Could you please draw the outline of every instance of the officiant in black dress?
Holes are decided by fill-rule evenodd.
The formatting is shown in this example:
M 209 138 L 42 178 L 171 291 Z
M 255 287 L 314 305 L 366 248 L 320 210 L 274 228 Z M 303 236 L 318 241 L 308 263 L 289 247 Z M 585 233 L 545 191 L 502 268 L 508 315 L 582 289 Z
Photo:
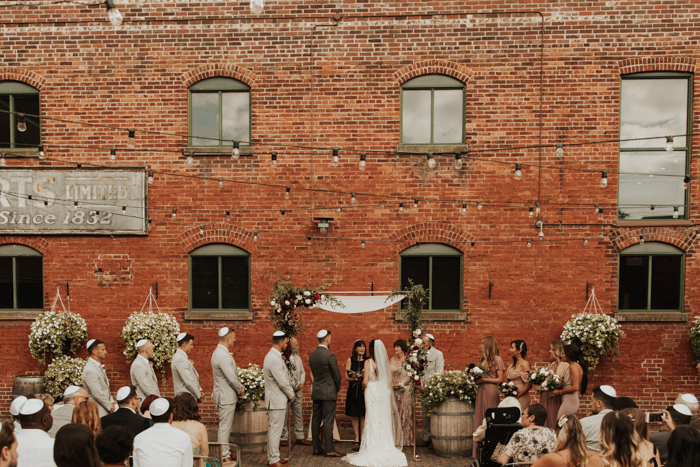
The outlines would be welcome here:
M 347 391 L 345 409 L 345 415 L 351 418 L 354 433 L 355 447 L 359 446 L 360 436 L 360 427 L 364 426 L 365 406 L 364 392 L 362 386 L 364 364 L 366 349 L 365 343 L 362 339 L 358 339 L 353 345 L 352 356 L 347 360 L 346 371 L 346 378 L 349 382 Z

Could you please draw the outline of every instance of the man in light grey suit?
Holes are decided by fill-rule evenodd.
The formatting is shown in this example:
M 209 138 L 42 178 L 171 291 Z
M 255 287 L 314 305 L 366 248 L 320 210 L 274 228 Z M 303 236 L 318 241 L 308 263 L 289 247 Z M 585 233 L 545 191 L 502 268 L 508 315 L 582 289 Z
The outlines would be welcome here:
M 279 451 L 280 439 L 288 410 L 287 402 L 296 399 L 290 380 L 290 376 L 282 355 L 288 344 L 289 340 L 283 331 L 276 331 L 273 335 L 273 345 L 264 360 L 263 368 L 265 391 L 265 405 L 268 410 L 269 425 L 268 434 L 267 454 L 268 464 L 272 467 L 279 467 L 288 460 L 286 458 L 281 461 Z
M 332 335 L 326 330 L 321 330 L 317 334 L 319 344 L 317 348 L 309 357 L 309 364 L 313 377 L 311 396 L 313 403 L 312 434 L 313 454 L 329 457 L 342 457 L 346 454 L 335 451 L 333 443 L 333 430 L 338 392 L 341 384 L 341 378 L 336 357 L 329 350 Z M 321 448 L 320 433 L 321 422 L 323 421 L 325 450 Z
M 177 337 L 178 347 L 171 361 L 171 368 L 173 379 L 174 392 L 176 396 L 181 393 L 188 393 L 192 395 L 199 401 L 201 401 L 202 395 L 202 389 L 199 383 L 199 375 L 188 357 L 194 346 L 194 336 L 187 333 L 180 333 Z
M 138 354 L 132 363 L 130 371 L 131 383 L 136 387 L 138 396 L 142 400 L 151 394 L 160 397 L 157 378 L 155 372 L 149 359 L 153 356 L 154 346 L 151 340 L 146 339 L 142 339 L 137 342 L 136 347 Z
M 101 417 L 114 411 L 114 402 L 110 392 L 109 380 L 103 365 L 102 361 L 106 358 L 107 352 L 104 341 L 96 339 L 90 339 L 87 344 L 87 348 L 89 355 L 81 377 L 83 383 L 83 387 L 87 390 L 89 397 L 98 404 L 99 413 Z
M 239 396 L 243 395 L 245 389 L 239 382 L 236 363 L 230 351 L 235 341 L 235 332 L 226 326 L 219 330 L 219 343 L 213 353 L 211 360 L 214 383 L 212 397 L 218 411 L 219 423 L 217 442 L 222 443 L 223 459 L 231 458 L 229 445 L 231 429 L 234 417 L 236 404 Z
M 63 426 L 71 423 L 74 409 L 80 402 L 88 400 L 88 393 L 86 389 L 78 386 L 70 386 L 63 392 L 63 406 L 58 408 L 52 412 L 53 422 L 51 429 L 47 432 L 50 437 L 54 439 L 58 430 Z
M 289 360 L 293 363 L 293 368 L 289 366 L 290 381 L 295 392 L 295 398 L 291 405 L 294 422 L 294 428 L 296 440 L 296 444 L 307 445 L 312 445 L 305 438 L 302 413 L 303 399 L 303 387 L 306 375 L 301 357 L 298 354 L 298 342 L 296 338 L 291 338 L 289 344 L 292 348 L 292 353 Z M 287 427 L 288 423 L 288 412 L 285 420 L 281 438 L 282 439 L 281 446 L 287 446 L 289 439 Z
M 434 347 L 435 337 L 431 334 L 425 334 L 423 337 L 423 344 L 428 347 L 427 355 L 428 361 L 425 369 L 424 376 L 421 382 L 423 388 L 428 383 L 433 374 L 444 373 L 444 360 L 443 353 Z M 423 447 L 432 445 L 430 427 L 430 417 L 425 415 L 423 417 L 423 441 L 416 446 Z

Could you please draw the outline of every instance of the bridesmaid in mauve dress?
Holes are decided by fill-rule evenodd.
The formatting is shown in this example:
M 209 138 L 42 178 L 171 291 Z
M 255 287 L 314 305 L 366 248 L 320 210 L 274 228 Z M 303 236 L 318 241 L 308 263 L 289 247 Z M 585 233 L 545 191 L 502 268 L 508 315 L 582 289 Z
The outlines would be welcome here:
M 574 344 L 569 344 L 564 347 L 564 360 L 569 363 L 569 367 L 564 376 L 562 388 L 551 392 L 555 395 L 561 395 L 562 402 L 557 416 L 558 420 L 562 415 L 575 415 L 579 408 L 579 394 L 585 394 L 587 387 L 587 368 L 581 350 Z
M 482 358 L 479 363 L 488 369 L 486 377 L 477 380 L 478 388 L 476 398 L 474 422 L 475 426 L 480 426 L 485 417 L 485 412 L 488 408 L 497 407 L 500 401 L 500 396 L 498 391 L 496 385 L 504 380 L 504 373 L 505 367 L 503 361 L 499 355 L 496 339 L 491 336 L 484 338 L 481 345 Z M 477 443 L 473 443 L 473 457 L 476 457 L 476 453 Z
M 413 446 L 414 442 L 414 408 L 412 401 L 409 384 L 411 379 L 401 365 L 405 358 L 408 348 L 405 340 L 398 339 L 394 344 L 395 356 L 390 359 L 390 368 L 392 372 L 394 391 L 394 396 L 397 408 L 399 412 L 401 421 L 404 446 Z
M 561 396 L 555 396 L 551 394 L 551 391 L 541 390 L 540 395 L 540 404 L 544 406 L 548 412 L 547 420 L 544 426 L 556 430 L 556 426 L 558 418 L 558 414 L 561 404 Z M 564 350 L 564 344 L 562 340 L 555 340 L 550 345 L 550 355 L 554 360 L 547 368 L 562 378 L 569 367 L 568 363 L 562 361 Z
M 506 378 L 508 382 L 513 382 L 518 390 L 516 397 L 521 405 L 521 413 L 524 413 L 525 409 L 530 405 L 531 401 L 529 392 L 532 387 L 532 383 L 530 382 L 528 373 L 531 369 L 527 356 L 527 346 L 524 340 L 516 340 L 511 342 L 510 351 L 512 358 L 512 362 L 506 372 Z

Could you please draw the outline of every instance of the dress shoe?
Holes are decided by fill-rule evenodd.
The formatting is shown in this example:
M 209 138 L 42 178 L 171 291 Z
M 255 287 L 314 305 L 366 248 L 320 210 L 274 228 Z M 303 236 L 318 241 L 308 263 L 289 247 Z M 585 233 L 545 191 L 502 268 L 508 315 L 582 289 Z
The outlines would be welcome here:
M 343 457 L 347 454 L 341 452 L 335 451 L 325 454 L 326 457 Z
M 423 441 L 415 445 L 418 447 L 426 447 L 431 445 L 433 443 L 429 440 L 427 441 Z
M 318 456 L 326 454 L 325 453 L 325 451 L 321 449 L 322 450 L 315 450 L 313 453 L 314 456 Z
M 296 444 L 304 445 L 305 446 L 310 446 L 312 443 L 309 441 L 304 439 L 300 439 L 296 441 Z
M 283 440 L 280 442 L 280 446 L 288 446 L 288 442 L 287 440 Z
M 287 458 L 282 458 L 284 459 L 280 459 L 279 463 L 281 464 L 285 464 L 290 460 Z

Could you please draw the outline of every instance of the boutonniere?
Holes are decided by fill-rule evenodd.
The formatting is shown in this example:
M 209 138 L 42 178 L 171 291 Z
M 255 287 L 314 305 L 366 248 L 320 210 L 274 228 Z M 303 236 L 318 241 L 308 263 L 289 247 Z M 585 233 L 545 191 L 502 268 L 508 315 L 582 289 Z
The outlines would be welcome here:
M 193 360 L 190 359 L 188 360 L 193 367 L 194 365 L 194 364 Z

